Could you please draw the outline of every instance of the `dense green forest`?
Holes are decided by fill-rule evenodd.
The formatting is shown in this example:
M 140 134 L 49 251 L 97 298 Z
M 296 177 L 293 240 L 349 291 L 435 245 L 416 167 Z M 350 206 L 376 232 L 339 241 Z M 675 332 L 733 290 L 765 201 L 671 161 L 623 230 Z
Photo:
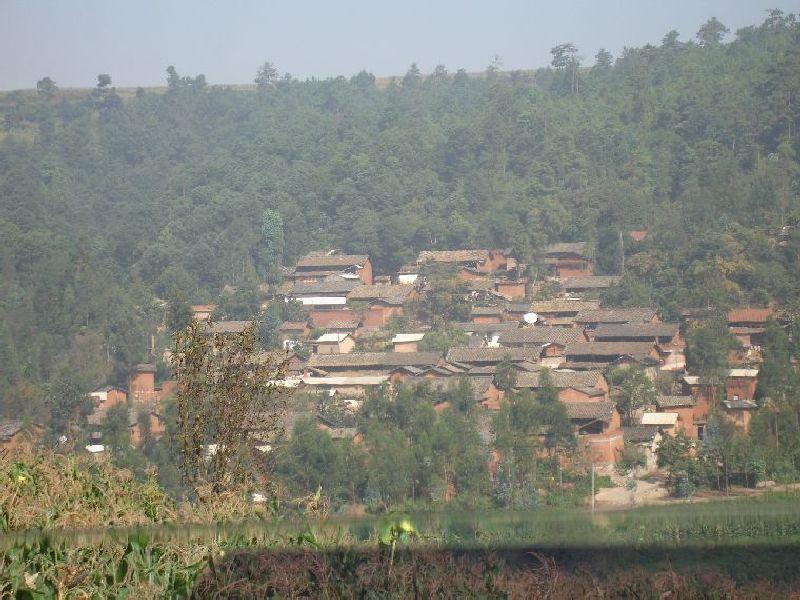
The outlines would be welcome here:
M 673 31 L 658 45 L 627 49 L 617 58 L 601 50 L 592 61 L 568 43 L 553 49 L 553 66 L 531 72 L 449 73 L 444 66 L 425 76 L 413 65 L 405 75 L 380 86 L 370 73 L 305 83 L 263 68 L 252 91 L 211 85 L 202 77 L 181 77 L 170 67 L 165 92 L 141 90 L 123 99 L 104 74 L 86 94 L 62 93 L 48 77 L 34 91 L 1 95 L 0 191 L 0 407 L 9 414 L 42 412 L 49 401 L 124 375 L 129 365 L 144 359 L 165 309 L 156 300 L 213 301 L 225 285 L 248 287 L 273 278 L 278 261 L 288 264 L 310 249 L 334 247 L 371 254 L 379 272 L 394 269 L 425 248 L 508 247 L 535 266 L 538 247 L 555 240 L 595 241 L 600 271 L 615 274 L 621 267 L 620 239 L 625 240 L 625 281 L 607 300 L 622 304 L 657 303 L 669 317 L 682 307 L 794 301 L 800 291 L 800 198 L 800 27 L 794 16 L 773 11 L 763 24 L 738 30 L 732 42 L 723 43 L 725 27 L 715 19 L 702 26 L 695 42 L 681 42 Z M 647 228 L 646 241 L 634 244 L 619 232 Z

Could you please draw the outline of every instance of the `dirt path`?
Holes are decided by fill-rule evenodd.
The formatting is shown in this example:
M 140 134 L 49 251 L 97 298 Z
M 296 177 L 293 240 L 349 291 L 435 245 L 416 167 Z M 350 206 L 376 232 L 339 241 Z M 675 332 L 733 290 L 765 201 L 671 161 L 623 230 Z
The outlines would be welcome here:
M 666 486 L 664 477 L 659 475 L 651 476 L 648 480 L 634 479 L 636 486 L 630 485 L 630 478 L 619 475 L 612 469 L 597 472 L 609 476 L 616 487 L 610 488 L 600 488 L 595 497 L 595 505 L 598 510 L 620 510 L 655 504 L 692 503 L 706 502 L 712 500 L 732 499 L 763 494 L 770 491 L 789 491 L 800 490 L 800 483 L 774 485 L 768 485 L 754 489 L 748 488 L 731 488 L 731 495 L 722 495 L 718 493 L 700 493 L 693 495 L 691 499 L 681 499 L 670 496 L 669 491 Z

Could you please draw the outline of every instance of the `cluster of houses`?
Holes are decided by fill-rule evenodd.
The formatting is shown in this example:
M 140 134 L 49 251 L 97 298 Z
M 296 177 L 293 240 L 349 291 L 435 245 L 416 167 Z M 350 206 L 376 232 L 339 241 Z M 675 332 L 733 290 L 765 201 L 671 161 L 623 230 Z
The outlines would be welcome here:
M 595 275 L 592 249 L 586 242 L 552 244 L 537 261 L 547 275 L 536 280 L 528 277 L 529 269 L 504 249 L 426 251 L 391 275 L 375 275 L 369 256 L 334 251 L 309 253 L 283 272 L 283 283 L 267 298 L 271 302 L 292 302 L 301 307 L 302 318 L 282 323 L 278 332 L 290 359 L 288 377 L 280 384 L 300 392 L 340 398 L 355 412 L 368 391 L 377 387 L 425 382 L 439 390 L 469 381 L 476 406 L 487 414 L 499 409 L 505 393 L 495 378 L 499 364 L 514 366 L 516 390 L 539 390 L 546 368 L 579 438 L 597 464 L 615 463 L 626 441 L 640 445 L 651 455 L 660 436 L 681 432 L 702 440 L 710 411 L 720 409 L 745 430 L 757 406 L 754 400 L 764 326 L 774 309 L 746 307 L 728 312 L 729 329 L 741 342 L 741 348 L 731 353 L 724 395 L 717 394 L 697 376 L 686 372 L 685 331 L 704 315 L 698 310 L 685 310 L 678 322 L 663 322 L 656 307 L 618 308 L 601 306 L 600 293 L 619 282 L 619 277 Z M 156 388 L 154 365 L 139 365 L 133 370 L 127 390 L 110 386 L 91 393 L 96 406 L 89 423 L 98 426 L 97 443 L 100 447 L 99 427 L 110 407 L 123 401 L 128 406 L 133 443 L 140 442 L 144 425 L 156 437 L 164 430 L 159 408 L 161 400 L 173 392 L 170 382 Z M 458 345 L 433 351 L 425 344 L 432 324 L 417 319 L 431 289 L 427 274 L 441 266 L 459 281 L 472 307 L 467 321 L 448 323 L 450 330 L 463 332 Z M 624 426 L 607 373 L 614 367 L 638 364 L 652 380 L 668 373 L 673 389 L 636 414 L 637 423 Z M 357 432 L 351 427 L 341 427 L 319 416 L 320 426 L 357 441 Z M 218 333 L 241 331 L 248 322 L 218 321 L 212 325 Z M 197 305 L 192 308 L 195 319 L 209 319 L 215 306 Z M 545 288 L 549 299 L 534 301 Z M 448 406 L 443 393 L 437 411 Z M 6 443 L 14 434 L 7 432 L 0 443 Z
M 284 268 L 283 283 L 270 300 L 300 304 L 304 318 L 281 323 L 279 333 L 285 350 L 291 354 L 290 371 L 284 384 L 301 392 L 341 398 L 356 412 L 368 390 L 386 385 L 427 383 L 439 390 L 458 385 L 464 377 L 471 383 L 475 404 L 488 413 L 499 409 L 505 393 L 494 378 L 499 365 L 511 363 L 516 373 L 515 389 L 537 391 L 545 368 L 579 437 L 597 464 L 615 463 L 625 442 L 640 444 L 651 456 L 659 437 L 683 431 L 691 438 L 703 438 L 710 410 L 719 409 L 745 429 L 753 412 L 762 336 L 772 309 L 745 307 L 728 313 L 730 330 L 743 344 L 730 355 L 731 368 L 722 398 L 696 376 L 686 372 L 685 330 L 703 317 L 701 310 L 686 310 L 678 322 L 663 322 L 656 307 L 618 308 L 601 306 L 601 292 L 619 283 L 619 276 L 594 275 L 594 254 L 586 242 L 552 244 L 538 260 L 547 275 L 534 282 L 527 276 L 528 268 L 504 249 L 422 251 L 413 264 L 404 265 L 392 275 L 375 275 L 369 257 L 332 251 L 308 253 L 294 267 Z M 426 275 L 440 266 L 459 281 L 472 305 L 468 321 L 448 323 L 450 329 L 463 331 L 459 345 L 432 352 L 424 342 L 432 324 L 417 319 L 432 286 Z M 653 380 L 666 373 L 673 383 L 671 392 L 637 413 L 635 424 L 624 426 L 607 376 L 611 368 L 637 364 Z M 320 427 L 358 439 L 354 428 L 341 428 L 320 416 Z M 546 285 L 549 299 L 532 301 Z M 197 319 L 214 307 L 197 306 Z M 437 411 L 448 406 L 443 393 Z M 244 327 L 246 323 L 231 322 L 229 328 Z

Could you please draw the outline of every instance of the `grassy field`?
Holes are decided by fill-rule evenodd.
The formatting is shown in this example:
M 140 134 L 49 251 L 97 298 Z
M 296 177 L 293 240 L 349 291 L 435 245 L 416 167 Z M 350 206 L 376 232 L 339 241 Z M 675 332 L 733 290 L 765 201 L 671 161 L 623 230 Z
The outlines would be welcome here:
M 164 597 L 187 596 L 195 584 L 212 597 L 233 585 L 243 598 L 274 586 L 280 596 L 309 593 L 347 597 L 376 586 L 398 591 L 398 597 L 413 596 L 413 580 L 423 577 L 431 589 L 463 591 L 476 586 L 476 572 L 485 586 L 490 572 L 505 594 L 543 594 L 554 578 L 575 592 L 587 577 L 605 593 L 617 590 L 616 585 L 643 586 L 654 578 L 684 586 L 684 592 L 707 585 L 743 592 L 755 589 L 760 597 L 780 596 L 800 583 L 796 567 L 800 552 L 800 497 L 791 493 L 737 501 L 636 509 L 631 511 L 595 514 L 579 510 L 542 510 L 528 513 L 440 514 L 398 515 L 352 519 L 295 520 L 271 518 L 227 524 L 167 525 L 75 531 L 19 531 L 1 538 L 0 593 L 12 597 L 118 597 L 133 593 Z
M 736 500 L 660 506 L 592 514 L 589 510 L 544 508 L 530 512 L 431 513 L 317 518 L 311 509 L 251 504 L 246 493 L 202 494 L 203 502 L 176 504 L 153 479 L 141 481 L 107 461 L 69 454 L 42 454 L 22 451 L 0 454 L 0 597 L 27 598 L 189 597 L 195 589 L 197 597 L 429 597 L 651 597 L 651 591 L 678 597 L 702 597 L 710 590 L 718 597 L 782 597 L 800 586 L 800 494 L 772 493 Z

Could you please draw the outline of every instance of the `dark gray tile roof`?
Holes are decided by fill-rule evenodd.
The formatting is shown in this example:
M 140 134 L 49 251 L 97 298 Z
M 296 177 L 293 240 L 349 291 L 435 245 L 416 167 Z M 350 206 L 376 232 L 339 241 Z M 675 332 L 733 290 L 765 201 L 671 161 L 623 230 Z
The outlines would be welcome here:
M 624 427 L 622 428 L 624 441 L 633 443 L 646 442 L 652 442 L 657 434 L 658 432 L 658 426 L 654 426 L 638 425 L 640 426 Z
M 498 340 L 501 345 L 506 344 L 555 344 L 566 345 L 582 338 L 583 334 L 582 330 L 576 328 L 572 328 L 552 326 L 535 326 L 533 327 L 518 328 L 511 330 L 501 332 Z
M 308 368 L 357 368 L 415 366 L 430 366 L 435 365 L 441 360 L 441 354 L 437 352 L 373 352 L 369 353 L 329 354 L 312 354 L 307 363 Z
M 581 323 L 641 323 L 651 321 L 657 313 L 657 309 L 649 307 L 642 307 L 640 308 L 609 308 L 581 311 L 576 318 L 576 322 Z
M 447 354 L 447 360 L 452 362 L 472 364 L 473 363 L 498 363 L 509 357 L 512 362 L 527 361 L 537 362 L 541 354 L 542 347 L 532 348 L 498 348 L 492 347 L 480 348 L 456 347 L 450 349 Z
M 610 422 L 613 416 L 614 406 L 613 402 L 564 402 L 567 414 L 570 419 L 583 420 L 600 420 L 606 422 Z
M 656 400 L 656 405 L 660 408 L 667 408 L 690 407 L 695 405 L 695 399 L 691 396 L 676 396 L 666 395 L 668 396 L 661 395 Z

